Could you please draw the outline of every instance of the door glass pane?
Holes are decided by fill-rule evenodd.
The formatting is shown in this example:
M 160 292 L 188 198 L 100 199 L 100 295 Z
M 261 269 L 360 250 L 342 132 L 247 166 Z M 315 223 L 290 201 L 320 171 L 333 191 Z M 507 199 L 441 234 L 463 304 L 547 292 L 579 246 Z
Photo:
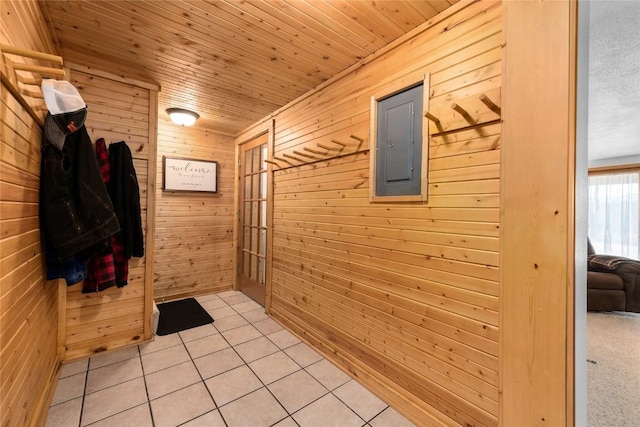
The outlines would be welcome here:
M 255 147 L 257 148 L 252 149 L 253 163 L 251 171 L 254 172 L 258 172 L 261 168 L 261 158 L 260 160 L 261 152 L 260 147 Z
M 260 224 L 258 224 L 262 227 L 266 227 L 267 218 L 266 211 L 266 201 L 261 201 L 260 204 Z
M 266 282 L 266 261 L 264 258 L 260 258 L 259 261 L 259 283 L 263 286 Z
M 243 275 L 247 277 L 249 276 L 250 272 L 250 254 L 247 252 L 243 252 Z
M 251 198 L 251 185 L 252 181 L 251 180 L 251 176 L 246 176 L 243 178 L 244 182 L 244 198 Z
M 267 255 L 266 254 L 266 229 L 261 229 L 260 232 L 260 246 L 259 251 L 258 253 L 263 256 Z
M 250 228 L 248 227 L 244 227 L 244 231 L 243 244 L 242 248 L 245 249 L 250 250 L 251 248 L 251 241 Z
M 267 177 L 266 172 L 264 172 L 260 174 L 260 198 L 267 198 Z
M 244 225 L 250 225 L 251 213 L 251 206 L 252 208 L 251 202 L 245 202 L 244 205 L 244 214 L 243 212 L 244 218 Z
M 262 174 L 256 174 L 252 176 L 252 196 L 250 196 L 254 199 L 256 199 L 260 197 L 260 175 Z
M 254 226 L 258 226 L 259 224 L 259 202 L 255 201 L 251 203 L 252 209 L 251 216 L 251 220 L 250 225 Z
M 245 175 L 251 172 L 252 168 L 252 163 L 251 161 L 252 157 L 250 149 L 249 151 L 245 152 L 244 171 L 244 173 Z
M 267 157 L 267 146 L 268 145 L 264 144 L 260 147 L 261 155 L 260 162 L 261 166 L 260 170 L 266 170 L 267 166 L 265 162 L 265 160 Z
M 251 251 L 255 253 L 259 252 L 259 229 L 257 228 L 251 228 Z

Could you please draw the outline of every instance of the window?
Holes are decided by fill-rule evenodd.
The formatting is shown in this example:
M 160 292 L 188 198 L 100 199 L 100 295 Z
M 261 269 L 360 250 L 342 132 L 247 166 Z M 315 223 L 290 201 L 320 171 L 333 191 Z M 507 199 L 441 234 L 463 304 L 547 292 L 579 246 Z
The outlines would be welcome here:
M 371 200 L 375 202 L 408 201 L 426 201 L 427 154 L 428 144 L 422 144 L 427 141 L 426 122 L 423 116 L 425 106 L 425 92 L 428 96 L 428 79 L 417 81 L 411 86 L 372 98 L 371 111 L 372 157 Z
M 639 245 L 640 235 L 639 227 L 640 183 L 640 170 L 631 172 L 614 172 L 594 174 L 589 174 L 589 189 L 588 234 L 596 253 L 622 256 L 635 259 L 640 259 L 640 249 Z

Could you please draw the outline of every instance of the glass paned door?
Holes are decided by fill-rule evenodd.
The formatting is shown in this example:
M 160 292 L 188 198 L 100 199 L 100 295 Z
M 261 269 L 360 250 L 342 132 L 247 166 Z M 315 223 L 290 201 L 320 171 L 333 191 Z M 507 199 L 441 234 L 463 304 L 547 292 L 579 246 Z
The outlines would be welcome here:
M 238 270 L 240 290 L 257 302 L 264 306 L 265 300 L 267 232 L 267 166 L 266 162 L 268 134 L 264 134 L 241 146 L 240 153 L 240 205 L 239 228 L 240 232 L 238 252 Z

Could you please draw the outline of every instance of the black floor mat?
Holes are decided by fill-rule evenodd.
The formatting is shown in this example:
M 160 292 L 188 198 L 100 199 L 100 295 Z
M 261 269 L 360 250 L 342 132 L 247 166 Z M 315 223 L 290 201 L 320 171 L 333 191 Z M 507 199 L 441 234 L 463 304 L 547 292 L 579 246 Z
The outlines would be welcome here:
M 200 326 L 214 322 L 214 320 L 202 306 L 193 298 L 179 300 L 160 304 L 157 306 L 160 312 L 157 331 L 157 335 L 162 336 Z

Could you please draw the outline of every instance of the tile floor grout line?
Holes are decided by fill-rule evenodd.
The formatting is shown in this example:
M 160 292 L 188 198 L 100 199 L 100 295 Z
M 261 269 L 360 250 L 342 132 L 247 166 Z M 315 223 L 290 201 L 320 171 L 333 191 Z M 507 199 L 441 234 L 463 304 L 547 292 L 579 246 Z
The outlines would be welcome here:
M 78 422 L 78 427 L 82 427 L 82 420 L 84 409 L 84 405 L 86 393 L 86 389 L 88 380 L 88 376 L 90 363 L 90 359 L 88 360 L 87 361 L 87 368 L 84 373 L 85 375 L 85 379 L 83 389 L 81 404 L 80 410 L 80 414 Z
M 234 346 L 227 342 L 238 356 L 244 362 L 247 367 L 263 386 L 267 391 L 275 400 L 282 408 L 287 415 L 276 423 L 278 423 L 282 421 L 287 418 L 291 417 L 294 422 L 299 425 L 292 417 L 288 410 L 272 392 L 264 382 L 249 365 L 241 355 L 237 351 Z M 249 322 L 252 327 L 257 330 L 253 324 L 253 322 L 251 322 L 247 319 L 240 313 L 237 313 L 242 317 Z M 235 401 L 252 393 L 258 390 L 255 390 L 233 400 Z M 272 342 L 277 348 L 278 346 L 279 351 L 284 353 L 284 349 L 281 349 L 277 344 Z M 301 368 L 287 375 L 287 376 L 299 371 L 303 369 L 302 366 Z M 262 336 L 266 337 L 270 341 L 268 337 L 264 334 L 258 330 Z M 296 361 L 292 359 L 294 363 L 300 367 L 300 366 Z M 280 378 L 269 384 L 271 384 L 280 380 Z M 232 402 L 227 402 L 224 406 Z M 277 352 L 270 354 L 277 354 Z M 226 340 L 226 337 L 222 337 Z M 252 364 L 255 360 L 251 362 Z M 252 341 L 250 340 L 245 342 Z M 258 360 L 263 359 L 259 358 Z M 268 357 L 269 355 L 264 357 Z M 238 343 L 241 344 L 243 343 Z
M 147 401 L 146 404 L 148 408 L 151 418 L 152 427 L 155 427 L 155 421 L 153 412 L 151 406 L 151 401 L 147 384 L 147 380 L 143 362 L 142 361 L 142 355 L 141 350 L 139 344 L 138 347 L 138 358 L 139 356 L 141 366 L 143 382 L 144 382 L 145 392 L 147 397 Z
M 207 392 L 211 398 L 215 408 L 211 411 L 206 412 L 195 417 L 178 425 L 181 426 L 198 418 L 203 416 L 208 413 L 213 411 L 217 411 L 225 426 L 225 427 L 229 427 L 225 419 L 220 410 L 220 408 L 211 392 L 206 384 L 206 383 L 196 364 L 194 359 L 191 354 L 186 347 L 186 344 L 183 338 L 179 333 L 180 332 L 176 332 L 189 356 L 190 360 L 194 367 L 200 379 L 200 383 L 204 386 Z M 211 324 L 213 325 L 215 322 L 215 317 Z M 179 390 L 176 390 L 166 395 L 173 393 Z M 188 388 L 194 384 L 187 386 Z M 209 354 L 201 356 L 204 357 Z M 222 338 L 224 338 L 221 333 Z
M 380 416 L 386 411 L 393 408 L 383 401 L 385 407 L 367 420 L 339 397 L 335 392 L 350 381 L 359 382 L 354 378 L 349 377 L 346 382 L 340 384 L 332 390 L 313 375 L 308 369 L 326 360 L 330 365 L 334 365 L 321 354 L 318 354 L 320 359 L 309 363 L 304 362 L 311 359 L 302 351 L 299 355 L 300 362 L 286 351 L 301 344 L 313 351 L 315 349 L 299 339 L 293 344 L 281 347 L 268 335 L 273 335 L 282 331 L 290 332 L 271 317 L 263 311 L 260 314 L 261 307 L 250 310 L 246 310 L 241 313 L 233 307 L 244 304 L 252 301 L 241 301 L 237 302 L 232 306 L 223 298 L 219 297 L 219 299 L 224 305 L 215 309 L 220 310 L 230 309 L 234 314 L 217 319 L 219 320 L 234 316 L 239 316 L 246 324 L 225 330 L 224 333 L 247 326 L 250 326 L 259 332 L 258 336 L 232 345 L 229 340 L 215 324 L 215 317 L 213 322 L 207 325 L 213 326 L 213 333 L 196 339 L 207 339 L 218 334 L 224 341 L 228 347 L 211 352 L 194 358 L 187 348 L 187 343 L 192 342 L 197 340 L 185 341 L 184 337 L 179 333 L 183 331 L 176 332 L 179 343 L 158 349 L 142 354 L 142 349 L 140 344 L 136 345 L 135 349 L 141 368 L 146 397 L 146 401 L 142 403 L 115 413 L 95 421 L 84 427 L 88 427 L 95 424 L 111 418 L 122 413 L 145 405 L 151 417 L 151 427 L 155 427 L 156 424 L 153 412 L 151 408 L 151 402 L 147 380 L 147 375 L 151 375 L 190 362 L 198 375 L 199 381 L 157 397 L 154 400 L 161 398 L 170 394 L 198 384 L 203 385 L 207 391 L 215 407 L 214 409 L 191 419 L 184 421 L 180 425 L 186 424 L 216 410 L 225 426 L 230 426 L 222 414 L 221 407 L 217 403 L 211 391 L 207 385 L 206 381 L 238 368 L 246 367 L 262 386 L 256 389 L 225 403 L 223 407 L 243 398 L 264 388 L 285 412 L 286 416 L 271 425 L 274 426 L 289 419 L 296 425 L 301 426 L 292 416 L 329 395 L 338 400 L 341 404 L 345 406 L 363 422 L 362 426 L 371 427 L 371 422 Z M 295 374 L 300 374 L 301 371 L 308 375 L 316 382 L 321 385 L 323 391 L 321 395 L 292 412 L 289 411 L 270 389 L 270 386 Z M 281 352 L 286 357 L 292 360 L 298 369 L 272 381 L 268 384 L 261 378 L 256 373 L 250 364 Z M 227 349 L 231 349 L 233 353 L 237 356 L 242 363 L 238 366 L 219 372 L 205 380 L 203 375 L 198 368 L 196 360 L 218 353 Z M 156 371 L 147 373 L 142 362 L 143 356 L 176 347 L 180 344 L 189 357 L 188 361 L 181 362 L 170 366 L 165 367 Z M 84 409 L 86 396 L 129 382 L 138 380 L 140 377 L 131 378 L 87 394 L 87 388 L 89 381 L 89 373 L 120 363 L 124 363 L 136 358 L 136 356 L 129 357 L 95 368 L 91 368 L 91 357 L 87 360 L 84 372 L 85 377 L 83 391 L 81 399 L 78 427 L 83 427 L 83 417 L 86 416 Z M 266 338 L 268 343 L 272 344 L 276 350 L 272 353 L 257 358 L 257 359 L 249 361 L 242 357 L 236 347 L 258 340 Z M 279 329 L 274 331 L 270 331 L 273 326 L 269 324 L 265 324 L 263 329 L 269 333 L 264 332 L 255 326 L 258 323 L 267 321 L 270 320 L 276 324 Z M 254 349 L 258 354 L 262 353 L 258 343 L 253 350 L 248 348 L 248 357 L 251 357 L 251 353 Z M 288 337 L 284 337 L 278 341 L 287 343 Z M 229 299 L 234 298 L 238 295 L 228 294 Z M 242 337 L 245 335 L 239 334 L 235 337 Z M 248 320 L 255 317 L 254 321 Z M 240 309 L 243 310 L 248 306 L 246 306 Z M 250 315 L 247 313 L 255 313 Z M 253 335 L 252 331 L 249 335 Z

